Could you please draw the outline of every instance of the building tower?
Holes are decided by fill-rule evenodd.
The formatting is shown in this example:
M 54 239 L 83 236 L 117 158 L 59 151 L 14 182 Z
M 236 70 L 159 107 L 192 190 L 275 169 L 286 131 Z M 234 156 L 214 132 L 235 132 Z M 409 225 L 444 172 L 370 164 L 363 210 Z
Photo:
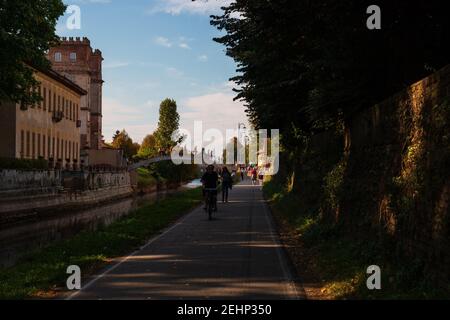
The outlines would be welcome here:
M 82 88 L 87 91 L 87 95 L 82 98 L 80 112 L 81 128 L 80 132 L 81 150 L 81 156 L 87 157 L 88 150 L 99 150 L 102 146 L 102 87 L 103 83 L 102 76 L 102 62 L 103 60 L 101 51 L 97 49 L 94 51 L 91 46 L 88 38 L 71 37 L 69 38 L 63 37 L 59 46 L 53 47 L 49 50 L 48 57 L 52 65 L 52 69 L 63 75 L 74 82 Z

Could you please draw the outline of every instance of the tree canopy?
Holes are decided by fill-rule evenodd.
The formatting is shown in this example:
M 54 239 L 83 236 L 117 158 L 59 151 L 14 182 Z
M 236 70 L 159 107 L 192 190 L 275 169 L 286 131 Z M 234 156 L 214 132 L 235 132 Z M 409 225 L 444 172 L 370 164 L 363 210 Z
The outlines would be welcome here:
M 124 155 L 127 159 L 131 159 L 134 155 L 136 155 L 140 147 L 139 144 L 133 142 L 131 138 L 125 130 L 120 131 L 118 130 L 113 137 L 113 140 L 111 144 L 113 148 L 121 149 L 124 151 Z
M 175 100 L 167 98 L 161 102 L 160 106 L 158 127 L 154 134 L 156 142 L 156 147 L 159 149 L 168 151 L 178 143 L 180 142 L 172 139 L 172 134 L 179 129 L 179 115 L 177 111 L 177 105 Z
M 296 146 L 298 132 L 312 133 L 326 129 L 347 118 L 359 110 L 374 104 L 448 63 L 450 59 L 449 40 L 450 26 L 445 1 L 437 0 L 409 2 L 384 0 L 376 2 L 381 9 L 381 30 L 369 30 L 365 24 L 369 16 L 366 11 L 371 2 L 331 0 L 316 1 L 304 0 L 236 0 L 224 10 L 223 15 L 211 17 L 211 24 L 226 34 L 213 40 L 226 46 L 228 55 L 236 61 L 238 75 L 231 79 L 237 83 L 237 98 L 246 101 L 247 112 L 252 123 L 256 128 L 280 128 L 285 146 Z
M 148 134 L 143 140 L 138 152 L 138 156 L 143 158 L 147 158 L 156 155 L 158 151 L 156 147 L 156 140 L 154 134 Z
M 37 103 L 41 98 L 35 89 L 39 85 L 33 76 L 33 70 L 28 66 L 31 65 L 40 68 L 49 68 L 50 64 L 45 55 L 47 50 L 58 42 L 58 38 L 55 34 L 55 28 L 58 18 L 64 14 L 66 8 L 61 0 L 13 0 L 0 0 L 0 101 L 8 99 L 26 105 Z

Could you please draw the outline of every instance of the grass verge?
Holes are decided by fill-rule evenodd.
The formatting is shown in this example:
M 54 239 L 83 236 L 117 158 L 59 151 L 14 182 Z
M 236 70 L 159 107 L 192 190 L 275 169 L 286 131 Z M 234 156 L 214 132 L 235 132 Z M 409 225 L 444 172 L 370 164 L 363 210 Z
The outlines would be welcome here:
M 138 188 L 142 189 L 146 188 L 150 188 L 157 185 L 158 184 L 158 180 L 154 177 L 148 168 L 139 168 L 137 169 L 138 177 Z
M 267 181 L 264 186 L 264 196 L 268 199 L 280 233 L 281 239 L 287 250 L 302 280 L 308 299 L 450 299 L 448 284 L 443 284 L 442 288 L 438 288 L 429 282 L 419 264 L 412 261 L 404 261 L 395 264 L 395 259 L 390 259 L 395 253 L 389 252 L 390 243 L 381 244 L 369 238 L 358 240 L 342 231 L 339 227 L 323 224 L 314 210 L 308 210 L 297 195 L 287 191 L 275 181 Z M 369 265 L 379 265 L 382 271 L 381 276 L 381 290 L 367 290 L 366 281 L 369 276 L 366 272 Z
M 38 297 L 51 297 L 57 287 L 64 285 L 67 278 L 66 269 L 69 265 L 78 265 L 83 272 L 83 276 L 87 275 L 101 267 L 113 258 L 130 252 L 144 243 L 157 232 L 171 224 L 177 219 L 200 203 L 202 190 L 198 188 L 177 193 L 161 201 L 144 206 L 129 215 L 95 231 L 83 232 L 70 239 L 59 242 L 42 249 L 37 250 L 25 256 L 13 267 L 0 269 L 0 299 L 22 299 Z

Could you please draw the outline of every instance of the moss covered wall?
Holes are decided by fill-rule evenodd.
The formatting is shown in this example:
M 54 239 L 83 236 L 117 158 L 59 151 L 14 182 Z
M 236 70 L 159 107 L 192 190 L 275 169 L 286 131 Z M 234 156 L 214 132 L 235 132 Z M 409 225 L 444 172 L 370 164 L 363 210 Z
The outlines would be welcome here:
M 449 206 L 450 192 L 450 65 L 433 74 L 381 103 L 354 116 L 349 123 L 345 131 L 346 150 L 345 155 L 346 166 L 342 186 L 343 190 L 340 202 L 341 219 L 347 226 L 376 229 L 383 235 L 388 234 L 397 241 L 399 250 L 404 250 L 407 254 L 425 258 L 428 262 L 448 269 L 450 249 L 449 234 L 450 218 Z
M 359 239 L 379 240 L 378 245 L 398 258 L 409 257 L 423 264 L 423 272 L 435 273 L 440 279 L 449 282 L 450 249 L 450 65 L 439 71 L 380 103 L 355 115 L 348 120 L 342 133 L 326 132 L 309 138 L 307 146 L 301 155 L 283 155 L 282 163 L 287 164 L 276 179 L 292 182 L 292 192 L 299 200 L 298 214 L 320 214 L 323 223 L 330 223 Z

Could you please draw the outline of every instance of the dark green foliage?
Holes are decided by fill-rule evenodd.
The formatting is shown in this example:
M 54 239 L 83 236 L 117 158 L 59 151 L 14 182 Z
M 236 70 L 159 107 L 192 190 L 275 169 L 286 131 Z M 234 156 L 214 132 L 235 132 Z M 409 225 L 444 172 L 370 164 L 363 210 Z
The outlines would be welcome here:
M 199 167 L 196 165 L 192 165 L 184 164 L 176 165 L 169 161 L 163 161 L 152 164 L 149 169 L 158 180 L 165 181 L 169 183 L 178 183 L 191 180 L 197 178 L 199 174 Z
M 175 100 L 167 98 L 161 102 L 160 106 L 158 127 L 154 134 L 156 142 L 156 147 L 161 150 L 168 151 L 178 143 L 178 139 L 173 139 L 172 135 L 179 129 L 179 115 L 177 111 L 177 105 Z
M 0 100 L 10 100 L 28 106 L 40 101 L 40 96 L 34 91 L 39 84 L 33 77 L 33 72 L 25 63 L 44 69 L 51 66 L 45 56 L 45 52 L 53 45 L 57 43 L 58 39 L 54 32 L 57 20 L 65 12 L 65 6 L 61 0 L 0 0 Z
M 117 130 L 114 136 L 113 135 L 113 140 L 111 144 L 114 148 L 120 149 L 124 151 L 124 157 L 128 159 L 130 159 L 137 154 L 138 151 L 140 147 L 140 145 L 136 143 L 134 143 L 132 139 L 125 130 L 124 128 L 121 132 Z
M 287 148 L 298 144 L 296 131 L 301 130 L 308 133 L 332 127 L 337 120 L 346 119 L 359 109 L 368 107 L 448 63 L 450 58 L 449 43 L 450 22 L 446 9 L 446 1 L 435 0 L 410 2 L 378 1 L 382 14 L 382 30 L 370 30 L 366 27 L 367 7 L 374 3 L 367 1 L 351 1 L 329 0 L 322 1 L 292 0 L 269 1 L 265 0 L 238 0 L 226 8 L 223 16 L 213 16 L 211 23 L 227 34 L 214 40 L 227 46 L 227 54 L 235 60 L 238 66 L 238 76 L 232 79 L 238 83 L 237 98 L 246 100 L 249 116 L 256 127 L 281 129 L 282 141 Z M 235 13 L 240 13 L 242 19 L 235 18 Z

